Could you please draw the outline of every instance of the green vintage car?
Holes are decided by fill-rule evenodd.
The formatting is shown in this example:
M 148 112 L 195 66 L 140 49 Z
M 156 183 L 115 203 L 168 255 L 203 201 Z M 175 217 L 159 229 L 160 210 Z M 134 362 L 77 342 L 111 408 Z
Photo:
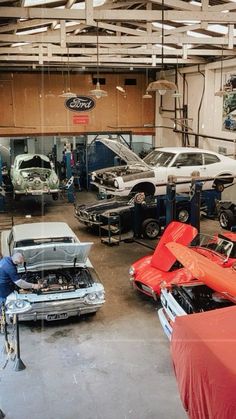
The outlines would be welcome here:
M 51 194 L 54 200 L 58 199 L 59 185 L 59 180 L 57 175 L 52 166 L 52 164 L 47 156 L 40 154 L 23 154 L 16 156 L 14 164 L 11 169 L 11 179 L 13 187 L 14 198 L 18 200 L 20 196 L 25 195 L 32 195 L 41 196 L 45 194 Z

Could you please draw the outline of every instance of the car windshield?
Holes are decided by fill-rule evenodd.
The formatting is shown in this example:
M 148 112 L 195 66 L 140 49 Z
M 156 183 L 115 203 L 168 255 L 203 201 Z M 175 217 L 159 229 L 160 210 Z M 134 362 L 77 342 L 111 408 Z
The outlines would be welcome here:
M 35 156 L 31 159 L 27 160 L 22 160 L 19 164 L 19 169 L 25 169 L 36 168 L 40 168 L 51 169 L 51 165 L 50 162 L 43 159 L 39 156 Z
M 161 167 L 167 167 L 173 159 L 175 155 L 174 153 L 166 152 L 159 150 L 154 150 L 151 152 L 143 159 L 146 164 L 150 166 Z
M 25 247 L 34 246 L 51 243 L 73 243 L 76 241 L 72 238 L 74 237 L 58 237 L 54 238 L 47 238 L 33 239 L 29 239 L 23 240 L 16 242 L 14 247 L 18 248 L 21 247 Z
M 233 245 L 233 243 L 229 241 L 222 237 L 216 235 L 214 236 L 199 234 L 194 239 L 189 246 L 200 247 L 207 249 L 212 250 L 217 253 L 222 257 L 226 259 L 230 257 L 232 251 Z

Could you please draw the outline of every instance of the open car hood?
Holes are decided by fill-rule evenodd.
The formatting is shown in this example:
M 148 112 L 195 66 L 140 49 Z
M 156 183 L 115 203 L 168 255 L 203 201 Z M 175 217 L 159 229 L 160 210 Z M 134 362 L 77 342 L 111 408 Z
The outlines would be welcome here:
M 165 245 L 169 250 L 179 261 L 185 267 L 190 271 L 194 278 L 196 278 L 212 289 L 223 294 L 231 300 L 236 302 L 236 271 L 231 268 L 223 268 L 215 263 L 211 261 L 209 261 L 206 257 L 199 254 L 193 250 L 182 245 L 178 243 L 171 242 Z
M 85 264 L 88 257 L 89 252 L 93 243 L 88 242 L 86 243 L 69 243 L 65 244 L 61 243 L 52 243 L 48 244 L 17 248 L 17 252 L 21 252 L 24 256 L 26 265 L 26 269 L 37 269 L 42 268 L 57 267 L 59 268 L 64 267 L 83 265 Z M 24 267 L 22 266 L 17 268 L 19 272 L 24 271 Z
M 147 167 L 146 163 L 138 156 L 131 150 L 125 145 L 120 142 L 116 140 L 102 138 L 97 140 L 98 141 L 99 141 L 106 146 L 128 164 L 131 164 L 138 163 L 146 167 Z
M 167 243 L 172 242 L 176 242 L 186 246 L 191 243 L 192 240 L 197 236 L 198 232 L 196 228 L 188 224 L 181 223 L 176 221 L 172 221 L 166 228 L 163 235 L 158 243 L 151 260 L 151 265 L 157 269 L 167 272 L 172 266 L 175 262 L 176 258 L 172 252 L 166 246 Z

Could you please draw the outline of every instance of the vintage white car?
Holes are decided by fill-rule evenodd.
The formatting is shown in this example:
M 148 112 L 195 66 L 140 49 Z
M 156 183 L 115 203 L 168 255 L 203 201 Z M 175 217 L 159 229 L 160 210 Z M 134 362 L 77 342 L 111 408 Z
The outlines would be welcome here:
M 233 159 L 215 152 L 196 148 L 180 147 L 169 147 L 157 148 L 150 152 L 143 160 L 140 158 L 126 146 L 116 140 L 108 139 L 98 139 L 108 147 L 127 164 L 98 170 L 91 173 L 92 184 L 96 186 L 102 191 L 113 195 L 126 196 L 139 192 L 143 192 L 147 195 L 162 195 L 166 194 L 166 184 L 169 176 L 175 176 L 177 179 L 177 192 L 188 192 L 190 185 L 186 177 L 190 178 L 193 172 L 199 172 L 200 176 L 205 178 L 208 177 L 213 179 L 203 182 L 203 189 L 210 189 L 214 187 L 222 190 L 224 183 L 233 183 L 233 179 L 229 176 L 236 176 L 236 161 Z M 221 177 L 221 179 L 216 178 Z
M 13 186 L 14 195 L 15 199 L 16 199 L 23 195 L 37 195 L 41 196 L 45 194 L 52 194 L 53 199 L 58 199 L 59 185 L 59 180 L 57 175 L 53 168 L 51 163 L 48 157 L 44 155 L 38 154 L 23 154 L 16 156 L 14 163 L 11 169 L 11 179 Z
M 2 256 L 7 256 L 12 255 L 15 251 L 20 252 L 24 255 L 25 261 L 24 266 L 19 266 L 18 271 L 22 279 L 32 283 L 41 283 L 44 287 L 39 291 L 18 289 L 11 293 L 7 298 L 6 305 L 15 300 L 25 300 L 31 304 L 31 309 L 25 313 L 19 316 L 20 320 L 36 320 L 40 319 L 49 320 L 57 320 L 89 313 L 94 313 L 102 306 L 105 301 L 105 294 L 103 285 L 101 284 L 95 271 L 88 257 L 90 249 L 93 243 L 87 242 L 80 242 L 78 238 L 67 224 L 62 222 L 43 222 L 39 223 L 29 223 L 12 226 L 12 230 L 3 231 L 1 235 Z

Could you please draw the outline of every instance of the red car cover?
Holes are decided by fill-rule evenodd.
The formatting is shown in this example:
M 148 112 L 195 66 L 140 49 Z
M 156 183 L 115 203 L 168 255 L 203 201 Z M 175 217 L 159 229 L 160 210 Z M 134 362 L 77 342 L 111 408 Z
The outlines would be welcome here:
M 173 333 L 171 343 L 171 351 L 173 363 L 182 402 L 191 419 L 231 419 L 236 418 L 236 364 L 235 360 L 236 348 L 236 306 L 214 310 L 207 312 L 177 317 L 173 329 Z

